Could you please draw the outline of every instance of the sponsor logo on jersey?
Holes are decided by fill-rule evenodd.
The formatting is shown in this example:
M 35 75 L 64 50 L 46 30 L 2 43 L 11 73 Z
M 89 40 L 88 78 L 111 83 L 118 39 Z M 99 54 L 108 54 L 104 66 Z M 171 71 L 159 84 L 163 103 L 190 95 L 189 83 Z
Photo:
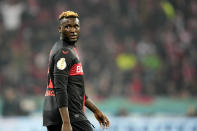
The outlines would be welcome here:
M 45 94 L 45 96 L 55 96 L 55 94 L 53 90 L 47 90 Z
M 50 81 L 47 87 L 48 88 L 53 88 L 53 85 L 51 79 L 50 80 Z
M 76 63 L 78 64 L 74 64 L 71 68 L 69 72 L 70 77 L 71 76 L 78 75 L 83 75 L 83 71 L 82 64 L 80 63 Z
M 77 118 L 79 117 L 79 114 L 76 114 L 74 115 L 76 119 Z
M 62 53 L 66 55 L 67 53 L 68 55 L 69 51 L 66 51 L 62 50 Z
M 64 70 L 65 69 L 67 65 L 65 59 L 66 58 L 60 58 L 60 59 L 57 63 L 57 68 L 60 70 Z

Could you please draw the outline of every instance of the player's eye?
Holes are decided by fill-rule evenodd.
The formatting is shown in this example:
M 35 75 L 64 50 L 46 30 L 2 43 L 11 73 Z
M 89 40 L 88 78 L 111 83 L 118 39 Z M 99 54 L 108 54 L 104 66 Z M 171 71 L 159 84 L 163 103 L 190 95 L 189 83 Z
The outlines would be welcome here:
M 64 28 L 69 29 L 70 27 L 71 26 L 68 25 L 64 26 Z
M 76 25 L 73 27 L 78 28 L 79 28 L 79 25 Z

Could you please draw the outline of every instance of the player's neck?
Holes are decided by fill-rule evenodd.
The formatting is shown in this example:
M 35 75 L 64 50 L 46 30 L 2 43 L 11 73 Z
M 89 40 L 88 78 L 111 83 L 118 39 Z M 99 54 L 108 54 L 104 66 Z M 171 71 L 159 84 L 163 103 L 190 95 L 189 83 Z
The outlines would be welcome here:
M 65 39 L 62 40 L 64 44 L 68 45 L 75 46 L 75 43 L 77 42 L 71 42 L 67 40 L 63 40 Z
M 61 35 L 60 38 L 60 40 L 64 41 L 63 42 L 68 44 L 69 45 L 75 46 L 76 41 L 74 42 L 70 41 Z

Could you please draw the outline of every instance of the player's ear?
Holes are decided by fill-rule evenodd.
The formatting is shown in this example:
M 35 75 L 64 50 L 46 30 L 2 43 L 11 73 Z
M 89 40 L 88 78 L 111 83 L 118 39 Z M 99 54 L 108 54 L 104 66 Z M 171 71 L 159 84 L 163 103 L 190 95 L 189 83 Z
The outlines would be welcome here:
M 59 25 L 58 28 L 59 33 L 63 32 L 61 30 L 61 25 Z

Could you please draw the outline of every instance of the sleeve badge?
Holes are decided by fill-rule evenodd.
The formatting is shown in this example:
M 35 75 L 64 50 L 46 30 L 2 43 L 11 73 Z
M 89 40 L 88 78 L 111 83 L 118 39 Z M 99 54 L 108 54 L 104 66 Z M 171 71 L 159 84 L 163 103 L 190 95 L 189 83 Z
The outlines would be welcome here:
M 67 65 L 65 59 L 66 58 L 60 58 L 60 59 L 57 63 L 57 68 L 60 70 L 64 70 L 65 69 Z

